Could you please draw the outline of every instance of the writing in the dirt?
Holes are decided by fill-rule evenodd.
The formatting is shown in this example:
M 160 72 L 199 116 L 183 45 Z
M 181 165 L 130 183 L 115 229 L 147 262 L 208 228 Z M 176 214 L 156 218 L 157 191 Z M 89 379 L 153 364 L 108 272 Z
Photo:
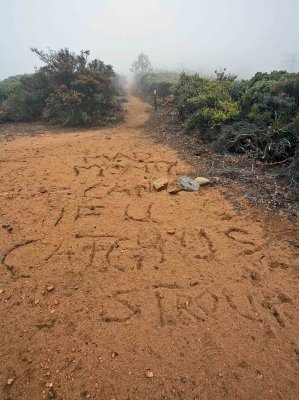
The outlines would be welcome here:
M 200 286 L 185 288 L 175 283 L 153 285 L 146 289 L 121 290 L 103 297 L 100 319 L 104 323 L 122 323 L 130 320 L 138 322 L 144 317 L 147 321 L 151 320 L 153 324 L 163 327 L 180 324 L 188 325 L 196 323 L 204 323 L 213 319 L 218 320 L 228 312 L 232 314 L 237 318 L 242 318 L 246 320 L 261 324 L 267 332 L 270 328 L 272 322 L 283 327 L 285 326 L 285 315 L 278 306 L 270 305 L 267 302 L 267 296 L 260 295 L 257 297 L 251 293 L 233 295 L 230 291 L 226 290 L 216 294 Z

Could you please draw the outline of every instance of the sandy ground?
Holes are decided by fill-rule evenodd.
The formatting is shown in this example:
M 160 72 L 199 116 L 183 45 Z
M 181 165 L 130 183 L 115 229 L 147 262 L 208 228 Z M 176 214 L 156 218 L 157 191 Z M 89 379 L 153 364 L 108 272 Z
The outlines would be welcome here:
M 190 172 L 191 167 L 181 161 L 173 149 L 155 143 L 145 136 L 141 127 L 148 118 L 146 104 L 130 96 L 126 121 L 115 127 L 101 130 L 61 134 L 46 134 L 36 137 L 28 136 L 0 142 L 0 190 L 1 224 L 9 224 L 13 229 L 0 227 L 0 356 L 0 399 L 14 400 L 62 399 L 67 400 L 93 399 L 120 400 L 184 399 L 188 400 L 251 399 L 299 399 L 298 368 L 299 340 L 298 331 L 298 295 L 296 277 L 298 270 L 298 251 L 287 240 L 294 240 L 295 226 L 280 219 L 267 220 L 261 212 L 248 208 L 243 212 L 238 211 L 222 197 L 218 188 L 206 187 L 195 193 L 180 192 L 176 195 L 154 191 L 151 186 L 156 178 L 170 178 Z

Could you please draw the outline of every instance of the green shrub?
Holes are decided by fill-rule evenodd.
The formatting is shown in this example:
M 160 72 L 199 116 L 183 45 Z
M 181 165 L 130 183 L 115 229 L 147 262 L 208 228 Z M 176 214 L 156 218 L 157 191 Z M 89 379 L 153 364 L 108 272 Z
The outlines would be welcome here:
M 196 75 L 181 74 L 180 78 L 173 88 L 174 102 L 181 120 L 185 122 L 185 132 L 194 131 L 205 140 L 213 141 L 213 146 L 216 151 L 228 151 L 251 154 L 252 156 L 269 163 L 278 163 L 282 165 L 292 163 L 288 167 L 289 178 L 293 183 L 298 182 L 299 172 L 298 173 L 299 155 L 298 145 L 299 139 L 299 118 L 298 114 L 299 82 L 299 74 L 290 74 L 285 71 L 274 71 L 270 73 L 258 73 L 251 79 L 247 81 L 236 81 L 235 76 L 228 74 L 224 71 L 216 71 L 216 79 L 207 79 Z
M 177 109 L 179 116 L 182 120 L 186 119 L 189 115 L 197 111 L 199 107 L 197 106 L 195 98 L 199 96 L 203 89 L 207 79 L 201 77 L 197 74 L 193 75 L 189 75 L 183 71 L 180 76 L 179 80 L 173 85 L 172 91 L 174 95 L 174 103 Z
M 294 76 L 294 74 L 289 74 L 292 76 L 289 78 L 283 79 L 277 82 L 271 89 L 272 94 L 277 95 L 281 93 L 283 93 L 290 97 L 294 99 L 296 105 L 299 106 L 299 74 L 296 75 L 298 76 Z
M 147 97 L 152 95 L 156 89 L 158 97 L 165 97 L 171 95 L 171 88 L 178 78 L 178 74 L 172 72 L 164 71 L 158 72 L 151 72 L 140 74 L 135 76 L 135 85 L 139 94 L 143 95 Z
M 21 86 L 21 78 L 25 76 L 26 75 L 15 75 L 17 76 L 12 76 L 1 81 L 0 82 L 0 102 L 1 102 L 7 99 L 11 93 Z
M 2 119 L 5 121 L 12 121 L 16 122 L 21 121 L 29 121 L 40 114 L 35 110 L 39 109 L 39 100 L 33 94 L 22 89 L 20 89 L 13 92 L 3 104 L 2 109 L 3 114 Z
M 239 103 L 233 100 L 231 94 L 233 88 L 235 84 L 232 80 L 226 79 L 218 79 L 214 80 L 203 78 L 197 75 L 187 75 L 182 73 L 178 82 L 174 87 L 173 91 L 175 98 L 175 103 L 182 121 L 186 119 L 186 130 L 210 127 L 214 129 L 216 125 L 236 120 L 240 113 Z
M 89 125 L 99 123 L 110 114 L 117 110 L 113 99 L 119 92 L 119 86 L 117 89 L 113 68 L 96 59 L 89 62 L 89 51 L 82 51 L 77 55 L 66 49 L 55 51 L 44 52 L 36 49 L 32 49 L 46 65 L 33 74 L 21 77 L 18 81 L 18 85 L 8 95 L 1 105 L 1 119 L 12 121 L 28 121 L 41 116 L 54 123 L 65 125 Z

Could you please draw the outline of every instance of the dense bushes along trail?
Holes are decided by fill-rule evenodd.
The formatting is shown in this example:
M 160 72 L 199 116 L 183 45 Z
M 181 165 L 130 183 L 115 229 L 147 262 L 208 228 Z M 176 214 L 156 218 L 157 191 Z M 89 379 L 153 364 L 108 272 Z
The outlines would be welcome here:
M 286 241 L 292 239 L 292 226 L 282 220 L 268 220 L 259 212 L 247 207 L 247 211 L 239 212 L 221 196 L 217 188 L 203 188 L 197 193 L 182 192 L 175 196 L 152 190 L 153 180 L 163 177 L 171 178 L 191 171 L 170 148 L 155 144 L 144 136 L 141 126 L 147 119 L 145 103 L 130 96 L 126 121 L 118 126 L 101 130 L 25 137 L 1 141 L 1 188 L 0 199 L 2 224 L 10 224 L 12 231 L 0 228 L 1 267 L 0 272 L 0 320 L 1 338 L 0 397 L 4 399 L 131 399 L 297 399 L 299 395 L 298 379 L 296 373 L 299 341 L 296 323 L 298 319 L 298 301 L 296 297 L 296 249 Z

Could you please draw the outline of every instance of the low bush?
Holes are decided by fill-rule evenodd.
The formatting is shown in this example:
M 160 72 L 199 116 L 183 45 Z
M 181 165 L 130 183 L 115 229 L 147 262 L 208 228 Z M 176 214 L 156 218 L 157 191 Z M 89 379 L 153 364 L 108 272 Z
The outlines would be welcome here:
M 45 52 L 35 49 L 31 50 L 46 64 L 33 74 L 22 76 L 18 79 L 13 89 L 7 91 L 1 102 L 1 120 L 6 121 L 29 121 L 41 117 L 53 123 L 58 123 L 64 125 L 89 125 L 101 123 L 120 108 L 115 105 L 115 96 L 120 95 L 120 82 L 114 72 L 112 66 L 108 65 L 97 59 L 89 61 L 89 51 L 82 51 L 78 54 L 72 53 L 67 48 L 56 51 Z
M 171 93 L 171 89 L 173 85 L 176 81 L 180 75 L 170 72 L 164 71 L 158 72 L 150 72 L 142 74 L 135 76 L 135 86 L 139 94 L 146 97 L 153 96 L 155 89 L 158 96 L 163 98 L 169 96 Z
M 153 96 L 155 90 L 158 97 L 164 98 L 170 95 L 172 86 L 177 82 L 179 78 L 179 74 L 175 72 L 162 70 L 154 70 L 148 56 L 142 53 L 137 56 L 137 58 L 132 64 L 130 69 L 134 76 L 134 80 L 135 92 L 140 96 L 148 98 Z
M 185 124 L 185 132 L 193 132 L 206 140 L 214 141 L 214 148 L 218 151 L 229 151 L 249 154 L 257 159 L 270 164 L 285 164 L 288 168 L 292 181 L 298 179 L 299 105 L 299 74 L 291 74 L 284 71 L 274 71 L 270 73 L 258 73 L 251 79 L 247 81 L 237 81 L 235 75 L 227 74 L 225 70 L 215 71 L 216 79 L 207 79 L 196 74 L 192 75 L 182 73 L 177 83 L 173 86 L 174 102 L 179 117 Z M 293 174 L 297 167 L 297 174 Z

